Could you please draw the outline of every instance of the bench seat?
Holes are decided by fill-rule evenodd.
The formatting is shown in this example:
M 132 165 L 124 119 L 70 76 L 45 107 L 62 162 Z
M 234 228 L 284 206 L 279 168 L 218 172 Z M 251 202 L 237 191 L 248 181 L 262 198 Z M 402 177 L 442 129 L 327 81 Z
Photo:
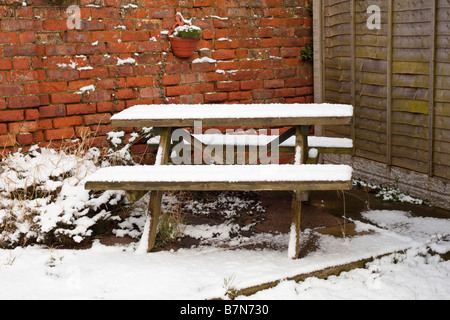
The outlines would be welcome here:
M 176 165 L 167 165 L 165 166 L 127 166 L 109 167 L 100 169 L 87 178 L 85 188 L 89 190 L 127 190 L 131 191 L 146 190 L 167 190 L 224 191 L 228 190 L 235 191 L 252 191 L 275 190 L 280 191 L 295 190 L 300 191 L 323 190 L 351 190 L 352 168 L 346 165 Z

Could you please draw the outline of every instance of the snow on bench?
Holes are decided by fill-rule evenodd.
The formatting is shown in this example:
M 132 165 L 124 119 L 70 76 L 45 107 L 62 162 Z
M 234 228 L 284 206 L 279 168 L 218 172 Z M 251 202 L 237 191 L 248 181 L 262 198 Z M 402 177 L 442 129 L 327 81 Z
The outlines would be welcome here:
M 223 105 L 201 104 L 203 105 L 137 105 L 129 108 L 113 116 L 111 119 L 113 126 L 120 127 L 144 127 L 151 123 L 151 126 L 170 127 L 194 126 L 194 122 L 201 120 L 204 126 L 236 126 L 247 127 L 245 126 L 255 127 L 259 125 L 264 126 L 307 125 L 313 124 L 320 125 L 350 123 L 353 115 L 353 107 L 349 105 L 331 104 L 255 104 Z
M 108 167 L 100 169 L 88 177 L 86 181 L 86 189 L 95 190 L 173 190 L 219 191 L 230 190 L 234 191 L 291 190 L 305 191 L 314 190 L 347 190 L 351 189 L 352 167 L 345 165 L 180 165 L 150 166 L 140 165 L 138 166 L 128 166 Z

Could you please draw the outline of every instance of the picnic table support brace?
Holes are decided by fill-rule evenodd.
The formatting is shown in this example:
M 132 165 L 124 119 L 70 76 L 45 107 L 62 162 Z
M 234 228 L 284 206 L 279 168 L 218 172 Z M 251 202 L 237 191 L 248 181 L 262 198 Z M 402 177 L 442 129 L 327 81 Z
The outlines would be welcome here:
M 298 190 L 294 190 L 292 198 L 291 215 L 291 231 L 288 252 L 289 258 L 294 259 L 298 259 L 299 255 L 300 226 L 301 220 L 301 215 L 302 201 L 306 195 L 308 198 L 308 192 L 302 192 Z M 295 152 L 295 161 L 294 165 L 306 164 L 308 157 L 308 137 L 310 130 L 310 126 L 296 126 L 296 130 L 295 137 L 296 135 Z
M 151 217 L 149 234 L 148 237 L 148 243 L 147 252 L 151 252 L 155 245 L 158 224 L 161 211 L 162 197 L 163 191 L 151 191 L 150 200 L 147 214 Z M 167 127 L 161 128 L 160 139 L 160 143 L 159 145 L 155 163 L 156 166 L 160 165 L 164 165 L 168 163 L 169 156 L 170 152 L 171 142 L 171 135 L 172 129 Z

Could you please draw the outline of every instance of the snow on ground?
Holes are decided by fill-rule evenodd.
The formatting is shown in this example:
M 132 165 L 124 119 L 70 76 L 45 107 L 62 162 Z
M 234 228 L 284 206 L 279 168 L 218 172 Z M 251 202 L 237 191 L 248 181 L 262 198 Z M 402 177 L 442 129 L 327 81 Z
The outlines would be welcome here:
M 371 231 L 354 237 L 337 237 L 321 234 L 314 230 L 307 230 L 301 235 L 303 246 L 312 235 L 316 240 L 317 249 L 298 260 L 288 259 L 289 234 L 256 234 L 252 236 L 232 237 L 234 225 L 229 223 L 214 226 L 200 225 L 187 225 L 184 234 L 201 240 L 199 245 L 174 251 L 162 251 L 148 254 L 136 252 L 137 243 L 107 246 L 95 239 L 91 249 L 70 250 L 41 245 L 0 249 L 0 299 L 163 299 L 168 300 L 226 298 L 228 292 L 260 284 L 289 278 L 301 274 L 372 257 L 377 258 L 364 267 L 322 280 L 313 277 L 299 283 L 285 280 L 274 288 L 261 291 L 249 297 L 238 296 L 240 299 L 450 299 L 450 263 L 439 255 L 450 252 L 450 220 L 420 217 L 401 211 L 386 210 L 362 212 L 365 222 L 355 221 L 356 231 Z M 58 227 L 63 216 L 66 224 L 73 224 L 72 235 L 81 240 L 89 236 L 91 223 L 96 216 L 89 218 L 85 215 L 86 205 L 97 200 L 83 190 L 85 173 L 96 171 L 93 161 L 82 162 L 72 157 L 60 156 L 46 149 L 34 149 L 26 156 L 16 154 L 0 167 L 0 176 L 4 181 L 8 177 L 10 184 L 0 184 L 0 223 L 7 217 L 14 217 L 18 229 L 9 237 L 20 239 L 34 233 L 44 236 L 44 222 L 26 210 L 22 221 L 18 211 L 11 215 L 12 202 L 19 199 L 7 200 L 8 186 L 23 189 L 31 182 L 43 190 L 59 190 L 59 194 L 51 196 L 41 195 L 42 200 L 33 207 L 36 212 L 47 213 L 57 204 L 64 209 L 50 221 Z M 139 226 L 127 234 L 139 236 L 145 222 L 145 216 L 139 214 L 141 204 L 137 203 L 132 220 L 123 222 Z M 243 249 L 242 244 L 260 244 L 264 242 L 270 244 L 264 249 Z M 68 174 L 66 179 L 54 181 L 57 169 Z M 109 136 L 113 143 L 120 144 L 121 133 Z M 32 221 L 40 228 L 27 230 Z M 0 240 L 7 240 L 4 226 Z M 69 193 L 64 191 L 69 187 L 74 189 Z M 110 201 L 108 196 L 102 203 Z
M 414 218 L 404 212 L 392 211 L 372 211 L 364 214 L 366 218 L 374 222 L 377 226 L 356 222 L 358 230 L 375 230 L 373 234 L 344 239 L 330 236 L 320 236 L 319 249 L 303 258 L 295 261 L 287 258 L 287 250 L 235 250 L 211 246 L 200 246 L 193 248 L 147 254 L 135 253 L 135 244 L 108 246 L 95 242 L 90 250 L 60 250 L 37 246 L 0 251 L 0 299 L 193 299 L 225 298 L 226 290 L 232 288 L 237 289 L 285 278 L 323 268 L 390 252 L 394 253 L 369 263 L 365 269 L 358 269 L 325 279 L 310 278 L 303 282 L 283 281 L 277 287 L 259 292 L 249 298 L 256 299 L 450 299 L 450 262 L 442 260 L 439 255 L 430 253 L 429 249 L 435 252 L 446 252 L 450 250 L 450 221 L 430 218 Z M 274 235 L 260 235 L 252 241 L 268 240 L 282 245 L 288 242 L 288 234 Z M 202 234 L 202 226 L 198 226 L 197 234 Z M 195 233 L 191 228 L 190 235 Z M 228 282 L 228 288 L 223 284 Z

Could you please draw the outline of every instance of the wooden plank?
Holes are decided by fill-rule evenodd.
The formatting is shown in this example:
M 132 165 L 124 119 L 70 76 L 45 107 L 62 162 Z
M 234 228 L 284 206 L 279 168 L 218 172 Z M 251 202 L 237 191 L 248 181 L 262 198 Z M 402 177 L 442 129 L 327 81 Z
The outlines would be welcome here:
M 352 117 L 310 117 L 306 118 L 302 117 L 296 118 L 289 117 L 285 118 L 281 117 L 279 118 L 245 118 L 239 119 L 239 125 L 243 127 L 251 127 L 256 128 L 282 126 L 301 125 L 343 125 L 350 124 L 352 120 Z M 145 119 L 133 120 L 112 120 L 111 122 L 114 127 L 179 127 L 181 128 L 194 126 L 194 121 L 202 120 L 202 125 L 206 127 L 209 126 L 229 126 L 231 127 L 236 125 L 236 119 Z
M 155 181 L 125 181 L 117 182 L 91 181 L 86 184 L 86 188 L 90 190 L 148 190 L 171 191 L 179 191 L 183 190 L 192 191 L 271 191 L 289 191 L 293 190 L 306 191 L 344 190 L 351 190 L 352 181 L 317 181 L 313 180 L 307 181 L 286 181 L 280 180 L 278 181 L 240 181 L 236 182 L 206 181 L 188 182 L 180 181 L 175 182 L 165 181 L 161 182 Z

